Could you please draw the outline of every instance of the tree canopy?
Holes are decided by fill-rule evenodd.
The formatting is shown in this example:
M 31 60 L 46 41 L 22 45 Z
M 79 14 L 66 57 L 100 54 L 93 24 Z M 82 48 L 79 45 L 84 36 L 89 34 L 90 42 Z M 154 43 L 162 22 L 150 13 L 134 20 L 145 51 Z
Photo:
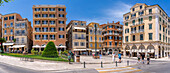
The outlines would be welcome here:
M 0 0 L 0 6 L 4 3 L 9 3 L 7 2 L 15 1 L 13 0 Z

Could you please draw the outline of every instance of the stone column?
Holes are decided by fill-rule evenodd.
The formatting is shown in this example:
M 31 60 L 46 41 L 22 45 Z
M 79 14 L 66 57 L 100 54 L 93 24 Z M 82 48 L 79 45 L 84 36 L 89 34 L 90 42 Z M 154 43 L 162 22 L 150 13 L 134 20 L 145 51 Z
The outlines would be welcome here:
M 126 52 L 125 47 L 123 52 L 125 52 L 123 54 L 125 58 L 126 56 Z
M 162 45 L 160 48 L 160 56 L 162 59 Z
M 147 53 L 148 49 L 145 49 L 145 57 L 147 57 L 148 53 L 148 51 Z
M 155 48 L 154 53 L 155 51 L 155 56 L 157 57 L 154 58 L 159 58 L 159 48 Z M 156 55 L 157 55 L 158 56 L 156 56 Z
M 133 57 L 132 53 L 132 49 L 130 49 L 131 58 L 132 57 Z

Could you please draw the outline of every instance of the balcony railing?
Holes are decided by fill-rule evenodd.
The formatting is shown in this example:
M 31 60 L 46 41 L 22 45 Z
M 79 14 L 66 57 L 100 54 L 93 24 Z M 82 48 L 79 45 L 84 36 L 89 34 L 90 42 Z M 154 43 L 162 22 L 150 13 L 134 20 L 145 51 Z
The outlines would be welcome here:
M 114 35 L 119 35 L 119 33 L 114 33 Z

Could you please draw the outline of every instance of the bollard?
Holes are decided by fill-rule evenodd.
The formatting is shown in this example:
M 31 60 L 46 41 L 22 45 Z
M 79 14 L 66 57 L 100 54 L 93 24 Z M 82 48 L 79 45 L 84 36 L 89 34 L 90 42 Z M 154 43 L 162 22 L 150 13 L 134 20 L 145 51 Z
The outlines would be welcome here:
M 85 65 L 85 61 L 84 64 L 84 68 L 86 68 Z
M 101 68 L 103 68 L 103 64 L 101 60 Z
M 127 66 L 129 66 L 129 60 L 127 60 Z
M 117 60 L 116 62 L 116 68 L 117 66 Z

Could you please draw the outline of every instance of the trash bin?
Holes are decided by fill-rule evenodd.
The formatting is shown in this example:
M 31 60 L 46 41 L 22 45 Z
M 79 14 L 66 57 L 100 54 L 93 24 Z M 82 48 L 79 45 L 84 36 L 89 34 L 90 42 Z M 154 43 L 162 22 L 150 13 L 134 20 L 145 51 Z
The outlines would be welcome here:
M 75 56 L 76 58 L 75 57 L 75 62 L 80 62 L 80 56 L 79 55 Z

